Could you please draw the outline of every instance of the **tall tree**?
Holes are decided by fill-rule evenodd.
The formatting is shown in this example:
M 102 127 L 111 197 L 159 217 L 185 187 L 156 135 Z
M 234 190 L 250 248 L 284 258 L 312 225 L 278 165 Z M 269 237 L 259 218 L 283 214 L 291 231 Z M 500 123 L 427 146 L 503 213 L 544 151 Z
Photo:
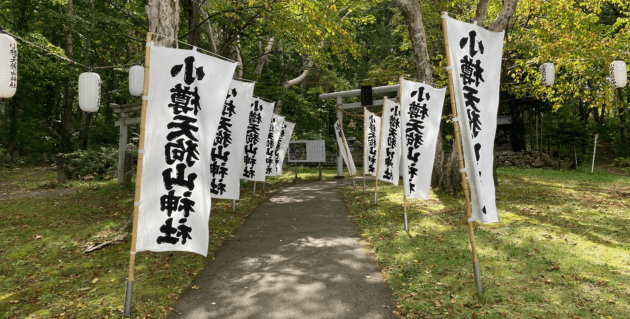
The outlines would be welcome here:
M 419 81 L 424 81 L 430 84 L 433 84 L 433 73 L 431 69 L 431 63 L 427 48 L 427 38 L 424 26 L 421 6 L 419 0 L 396 0 L 396 4 L 405 19 L 408 29 L 409 36 L 413 49 L 413 55 L 416 66 L 416 73 Z M 455 160 L 455 149 L 453 146 L 450 156 L 447 158 L 442 147 L 442 134 L 439 134 L 432 180 L 432 185 L 450 191 L 457 187 L 461 184 L 461 177 L 457 170 L 457 163 Z M 495 19 L 489 29 L 493 31 L 500 31 L 505 29 L 510 19 L 515 12 L 519 0 L 505 0 L 500 12 Z M 476 12 L 476 21 L 486 21 L 486 16 L 487 8 L 489 0 L 479 0 Z

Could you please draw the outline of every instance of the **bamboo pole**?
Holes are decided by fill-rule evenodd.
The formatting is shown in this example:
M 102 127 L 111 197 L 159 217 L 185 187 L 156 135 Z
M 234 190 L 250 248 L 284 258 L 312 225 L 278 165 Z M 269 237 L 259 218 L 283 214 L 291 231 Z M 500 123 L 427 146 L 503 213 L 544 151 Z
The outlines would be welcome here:
M 344 144 L 344 151 L 346 154 L 347 163 L 346 164 L 348 168 L 350 176 L 351 176 L 353 184 L 353 188 L 356 189 L 356 183 L 355 185 L 354 175 L 352 171 L 352 169 L 349 164 L 350 164 L 350 156 L 349 149 L 346 143 L 346 140 L 345 135 L 343 131 L 343 127 L 341 125 L 341 130 L 342 140 Z
M 140 201 L 142 176 L 143 172 L 144 142 L 146 125 L 147 105 L 148 101 L 146 98 L 148 96 L 150 65 L 150 59 L 152 32 L 147 32 L 146 40 L 145 59 L 145 68 L 143 93 L 139 140 L 139 150 L 143 151 L 138 153 L 137 172 L 133 216 L 133 225 L 129 266 L 128 276 L 126 284 L 123 312 L 125 317 L 129 317 L 131 314 L 134 278 L 135 260 L 137 241 L 139 206 Z
M 408 232 L 407 206 L 407 197 L 405 194 L 405 180 L 404 182 L 405 171 L 403 171 L 403 205 L 404 221 L 405 231 Z M 401 101 L 402 97 L 402 83 L 403 77 L 400 77 L 399 80 L 398 99 L 401 109 L 400 108 L 401 116 L 401 125 L 402 123 L 403 113 L 403 109 Z M 403 143 L 406 139 L 406 135 L 402 133 L 405 128 L 401 128 L 401 141 L 400 139 L 402 153 L 401 156 L 401 161 L 403 164 L 406 162 L 404 157 L 405 149 L 405 144 Z M 408 171 L 407 165 L 402 165 L 404 170 Z
M 468 220 L 472 217 L 472 209 L 466 174 L 463 170 L 465 168 L 464 163 L 462 145 L 459 121 L 453 121 L 456 145 L 458 154 L 459 167 L 461 173 L 462 185 L 466 203 Z M 473 223 L 469 221 L 467 225 L 473 260 L 473 267 L 476 287 L 479 294 L 482 294 L 480 271 L 478 263 L 474 233 Z M 449 92 L 451 101 L 452 113 L 453 118 L 458 117 L 454 91 L 452 70 L 448 68 L 447 70 L 449 82 Z M 452 65 L 450 58 L 450 49 L 448 43 L 448 35 L 445 18 L 442 17 L 442 24 L 444 35 L 445 49 L 447 64 L 449 68 Z M 446 15 L 446 12 L 442 12 L 442 16 Z
M 377 203 L 378 195 L 377 197 L 378 188 L 379 166 L 380 162 L 381 138 L 384 120 L 383 119 L 385 112 L 385 106 L 387 98 L 388 97 L 384 97 L 383 100 L 383 109 L 381 117 L 381 126 L 380 130 L 379 135 L 377 138 L 378 142 L 377 161 L 376 170 L 375 189 L 374 198 L 374 204 L 377 205 L 378 201 Z
M 592 163 L 592 168 L 591 173 L 593 173 L 594 169 L 595 160 L 596 152 L 597 142 L 599 134 L 597 133 L 595 137 L 594 146 L 593 158 Z
M 407 196 L 403 194 L 403 205 L 404 219 L 405 231 L 409 232 L 408 231 L 408 227 L 407 210 Z

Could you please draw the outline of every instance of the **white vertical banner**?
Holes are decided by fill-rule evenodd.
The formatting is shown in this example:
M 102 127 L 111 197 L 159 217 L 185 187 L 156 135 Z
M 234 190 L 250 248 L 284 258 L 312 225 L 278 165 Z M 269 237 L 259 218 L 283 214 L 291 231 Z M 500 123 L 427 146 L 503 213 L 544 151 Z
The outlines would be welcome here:
M 138 223 L 137 251 L 190 251 L 206 256 L 208 248 L 208 222 L 211 208 L 210 193 L 211 176 L 209 163 L 212 145 L 219 122 L 225 99 L 236 65 L 237 64 L 189 50 L 183 50 L 153 46 L 151 50 L 145 140 L 140 196 Z
M 252 102 L 255 83 L 232 80 L 223 106 L 215 139 L 212 148 L 210 170 L 212 177 L 211 183 L 210 183 L 212 198 L 227 199 L 239 199 L 240 193 L 240 177 L 242 173 L 243 164 L 242 162 L 245 144 L 246 130 L 242 128 L 247 127 L 250 113 L 250 106 Z
M 385 98 L 383 106 L 382 123 L 382 129 L 380 139 L 380 150 L 378 162 L 378 179 L 384 181 L 389 182 L 398 186 L 400 165 L 401 147 L 401 110 L 398 104 L 389 99 Z
M 292 134 L 294 130 L 295 124 L 287 121 L 284 121 L 283 127 L 279 137 L 275 154 L 276 158 L 276 165 L 277 175 L 283 175 L 282 167 L 287 150 Z
M 426 84 L 409 81 L 402 79 L 400 80 L 402 132 L 402 154 L 401 158 L 404 195 L 414 198 L 428 200 L 436 148 L 446 89 L 436 89 Z
M 497 122 L 497 114 L 499 101 L 500 79 L 504 32 L 492 32 L 478 26 L 458 21 L 444 16 L 447 29 L 455 97 L 462 138 L 466 172 L 470 183 L 472 206 L 472 216 L 469 221 L 479 220 L 484 223 L 498 222 L 493 175 L 493 164 L 494 158 L 493 151 Z
M 277 171 L 276 150 L 278 142 L 279 137 L 282 132 L 284 121 L 284 117 L 274 114 L 270 125 L 267 143 L 266 154 L 266 176 L 277 176 Z
M 376 176 L 377 159 L 381 128 L 381 118 L 364 108 L 364 174 L 369 175 Z
M 243 161 L 244 165 L 242 170 L 241 179 L 261 182 L 265 182 L 266 160 L 266 150 L 269 130 L 275 105 L 275 102 L 267 102 L 255 96 L 252 101 L 246 130 L 246 136 Z
M 353 159 L 346 142 L 345 136 L 343 132 L 341 124 L 339 120 L 337 120 L 334 125 L 334 129 L 336 136 L 337 141 L 339 148 L 339 150 L 344 160 L 349 171 L 352 176 L 356 176 L 357 172 L 354 164 Z

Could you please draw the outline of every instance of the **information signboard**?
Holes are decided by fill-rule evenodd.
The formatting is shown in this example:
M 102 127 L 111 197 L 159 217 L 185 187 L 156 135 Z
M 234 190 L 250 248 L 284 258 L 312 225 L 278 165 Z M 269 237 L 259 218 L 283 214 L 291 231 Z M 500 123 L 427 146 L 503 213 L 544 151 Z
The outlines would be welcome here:
M 303 163 L 314 162 L 326 162 L 325 145 L 325 140 L 303 140 L 301 141 L 289 141 L 288 158 L 289 162 Z

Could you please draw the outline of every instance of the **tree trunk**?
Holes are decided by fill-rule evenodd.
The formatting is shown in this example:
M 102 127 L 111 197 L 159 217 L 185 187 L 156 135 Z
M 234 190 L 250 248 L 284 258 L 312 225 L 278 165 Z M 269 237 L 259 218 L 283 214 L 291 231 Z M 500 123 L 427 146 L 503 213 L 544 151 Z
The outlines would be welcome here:
M 209 16 L 207 12 L 202 8 L 200 12 L 203 18 L 207 22 L 204 22 L 204 30 L 208 39 L 209 44 L 210 46 L 210 50 L 214 53 L 218 52 L 217 51 L 217 40 L 215 37 L 215 35 L 211 25 L 210 20 L 206 20 Z
M 149 25 L 148 30 L 154 34 L 153 40 L 156 45 L 174 48 L 178 47 L 177 39 L 179 32 L 179 1 L 167 0 L 148 0 L 146 11 Z
M 426 35 L 423 23 L 421 9 L 419 1 L 413 0 L 396 0 L 396 3 L 401 12 L 404 17 L 408 27 L 409 36 L 413 47 L 413 53 L 418 79 L 418 81 L 425 81 L 428 85 L 433 85 L 432 78 L 432 71 L 426 43 Z
M 194 46 L 200 47 L 200 42 L 201 30 L 198 26 L 200 13 L 200 4 L 196 1 L 190 0 L 181 1 L 184 7 L 185 16 L 188 21 L 188 43 Z
M 413 53 L 418 79 L 418 81 L 424 81 L 433 86 L 431 66 L 428 53 L 426 39 L 426 35 L 423 24 L 421 8 L 419 1 L 413 0 L 396 0 L 396 3 L 407 23 L 410 40 L 413 46 Z M 451 151 L 451 156 L 445 161 L 445 155 L 441 147 L 441 135 L 438 139 L 432 181 L 432 185 L 437 184 L 435 176 L 442 176 L 439 182 L 441 189 L 451 191 L 461 183 L 457 160 L 452 160 L 455 148 Z M 499 15 L 489 29 L 492 31 L 500 31 L 505 29 L 516 10 L 518 0 L 504 0 L 502 8 Z M 486 11 L 488 0 L 479 0 L 476 17 L 477 21 L 485 21 Z M 458 179 L 458 182 L 453 182 L 454 179 Z
M 61 117 L 60 148 L 63 153 L 69 153 L 72 151 L 71 140 L 72 112 L 74 101 L 74 81 L 70 80 L 65 90 L 65 95 L 63 111 Z M 72 58 L 73 52 L 72 34 L 71 32 L 72 26 L 67 26 L 65 54 L 68 58 Z M 67 14 L 72 16 L 73 4 L 72 0 L 68 0 L 67 10 Z
M 273 47 L 275 37 L 272 37 L 268 40 L 266 48 L 263 52 L 260 41 L 259 39 L 258 46 L 258 62 L 255 71 L 255 77 L 258 79 L 260 76 L 265 63 L 268 61 L 270 53 Z

